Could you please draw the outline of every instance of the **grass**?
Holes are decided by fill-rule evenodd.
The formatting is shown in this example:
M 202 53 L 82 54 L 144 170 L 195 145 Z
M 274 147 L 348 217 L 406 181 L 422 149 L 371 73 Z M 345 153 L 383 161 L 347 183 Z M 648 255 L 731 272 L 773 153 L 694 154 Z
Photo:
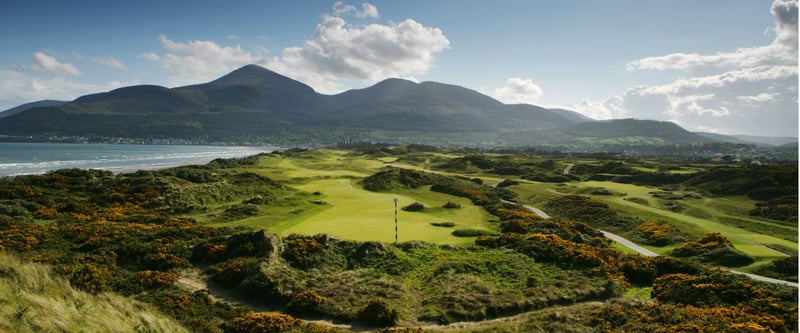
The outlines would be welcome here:
M 625 290 L 622 296 L 624 297 L 644 299 L 651 299 L 651 294 L 653 287 L 632 287 Z
M 319 191 L 324 194 L 321 199 L 329 203 L 328 207 L 286 228 L 272 229 L 272 231 L 285 235 L 293 233 L 308 234 L 324 233 L 341 238 L 362 241 L 394 242 L 394 199 L 398 198 L 398 208 L 414 202 L 422 202 L 427 208 L 420 212 L 408 212 L 398 209 L 399 241 L 418 240 L 439 244 L 443 243 L 458 244 L 471 243 L 474 238 L 460 238 L 452 236 L 452 230 L 436 227 L 429 223 L 451 221 L 461 228 L 489 228 L 490 215 L 479 207 L 473 205 L 466 199 L 444 194 L 431 192 L 424 189 L 399 193 L 377 193 L 364 190 L 359 187 L 350 179 L 323 179 L 310 182 L 296 188 L 309 192 Z M 449 201 L 460 204 L 462 209 L 445 209 L 440 207 Z
M 48 266 L 23 262 L 11 255 L 0 253 L 0 331 L 9 332 L 187 332 L 187 330 L 171 319 L 159 313 L 150 306 L 115 294 L 105 293 L 94 295 L 73 289 L 66 281 L 53 275 Z

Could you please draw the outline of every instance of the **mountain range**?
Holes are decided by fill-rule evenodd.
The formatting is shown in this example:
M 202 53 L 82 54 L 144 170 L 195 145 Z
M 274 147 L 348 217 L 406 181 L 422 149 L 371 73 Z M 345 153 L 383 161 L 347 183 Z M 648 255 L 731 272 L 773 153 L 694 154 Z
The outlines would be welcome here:
M 670 122 L 631 119 L 596 121 L 569 110 L 544 108 L 527 104 L 504 104 L 479 92 L 458 86 L 434 82 L 415 82 L 399 79 L 387 79 L 367 88 L 351 90 L 335 95 L 319 94 L 305 84 L 256 65 L 247 65 L 209 83 L 173 88 L 151 85 L 138 85 L 80 97 L 72 101 L 43 101 L 26 104 L 0 113 L 0 136 L 60 136 L 150 138 L 170 138 L 206 141 L 220 141 L 250 139 L 273 143 L 323 144 L 347 140 L 413 143 L 476 145 L 524 145 L 586 143 L 636 144 L 682 144 L 713 141 L 717 139 L 692 133 Z

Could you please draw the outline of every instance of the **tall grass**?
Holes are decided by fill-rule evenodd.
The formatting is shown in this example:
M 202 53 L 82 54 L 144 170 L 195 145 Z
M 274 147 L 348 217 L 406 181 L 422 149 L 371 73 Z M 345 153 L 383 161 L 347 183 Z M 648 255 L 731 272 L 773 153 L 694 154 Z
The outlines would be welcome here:
M 67 281 L 54 275 L 48 266 L 23 262 L 12 255 L 0 253 L 0 332 L 188 332 L 181 325 L 161 314 L 148 305 L 114 294 L 108 293 L 93 295 L 72 288 Z

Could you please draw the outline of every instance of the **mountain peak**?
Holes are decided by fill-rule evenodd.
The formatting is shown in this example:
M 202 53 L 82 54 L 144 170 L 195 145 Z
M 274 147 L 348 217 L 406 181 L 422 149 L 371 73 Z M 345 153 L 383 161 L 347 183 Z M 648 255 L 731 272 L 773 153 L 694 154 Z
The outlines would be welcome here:
M 211 82 L 214 83 L 218 83 L 234 81 L 253 81 L 251 80 L 263 81 L 268 78 L 276 76 L 290 79 L 275 72 L 260 66 L 252 64 L 250 64 L 239 68 Z

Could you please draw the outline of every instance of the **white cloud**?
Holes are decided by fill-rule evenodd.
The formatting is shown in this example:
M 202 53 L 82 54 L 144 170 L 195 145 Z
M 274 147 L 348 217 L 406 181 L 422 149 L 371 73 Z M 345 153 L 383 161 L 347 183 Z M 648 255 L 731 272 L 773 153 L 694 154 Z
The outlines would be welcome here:
M 736 99 L 743 102 L 755 104 L 776 101 L 781 95 L 777 93 L 761 93 L 757 95 L 745 96 L 737 96 Z
M 567 109 L 571 109 L 593 119 L 602 120 L 618 118 L 622 118 L 625 117 L 626 113 L 623 107 L 623 99 L 619 96 L 613 96 L 601 102 L 592 101 L 585 99 L 580 103 L 566 106 Z
M 508 78 L 503 87 L 495 89 L 494 96 L 499 100 L 505 103 L 514 104 L 524 103 L 531 104 L 540 98 L 543 94 L 541 87 L 537 85 L 530 79 L 525 79 L 518 77 Z
M 169 75 L 170 85 L 181 85 L 203 83 L 217 78 L 237 68 L 249 64 L 262 62 L 266 60 L 242 49 L 239 45 L 233 46 L 222 46 L 213 41 L 205 40 L 197 40 L 186 42 L 174 42 L 164 35 L 159 35 L 158 39 L 166 51 L 163 55 L 152 52 L 142 54 L 141 58 L 158 63 Z
M 336 2 L 333 6 L 334 14 L 337 16 L 348 15 L 352 15 L 358 18 L 378 18 L 379 14 L 377 9 L 374 5 L 367 3 L 362 3 L 362 9 L 358 10 L 355 6 L 345 4 L 341 2 Z
M 281 56 L 271 59 L 267 64 L 270 68 L 310 84 L 322 92 L 332 93 L 340 89 L 339 84 L 342 80 L 356 80 L 373 82 L 390 77 L 407 76 L 425 73 L 433 64 L 434 54 L 449 47 L 449 41 L 439 28 L 426 27 L 411 19 L 386 25 L 372 24 L 360 27 L 349 26 L 345 20 L 340 17 L 324 15 L 313 37 L 300 46 L 285 48 Z
M 93 61 L 100 64 L 110 67 L 122 70 L 126 70 L 126 66 L 120 61 L 112 57 L 108 57 L 110 58 L 94 58 Z
M 730 52 L 720 52 L 713 54 L 682 52 L 643 58 L 628 63 L 625 68 L 631 72 L 645 70 L 676 71 L 683 76 L 669 83 L 632 87 L 619 96 L 618 110 L 606 107 L 605 103 L 586 101 L 572 107 L 588 116 L 624 114 L 636 118 L 674 121 L 690 130 L 700 130 L 736 134 L 797 135 L 798 117 L 797 93 L 798 73 L 797 14 L 798 0 L 775 0 L 770 8 L 776 20 L 774 29 L 768 30 L 776 36 L 768 45 L 740 48 Z
M 57 100 L 72 100 L 80 96 L 101 91 L 106 91 L 138 83 L 139 82 L 125 82 L 113 81 L 102 84 L 89 84 L 72 81 L 64 77 L 47 78 L 43 78 L 26 75 L 26 73 L 14 70 L 4 70 L 0 69 L 0 110 L 5 110 L 22 104 L 40 100 L 50 99 Z
M 81 73 L 74 65 L 60 62 L 54 57 L 48 55 L 42 52 L 37 52 L 33 54 L 33 62 L 29 68 L 35 71 L 42 72 L 63 76 L 65 75 L 74 76 L 82 75 Z

